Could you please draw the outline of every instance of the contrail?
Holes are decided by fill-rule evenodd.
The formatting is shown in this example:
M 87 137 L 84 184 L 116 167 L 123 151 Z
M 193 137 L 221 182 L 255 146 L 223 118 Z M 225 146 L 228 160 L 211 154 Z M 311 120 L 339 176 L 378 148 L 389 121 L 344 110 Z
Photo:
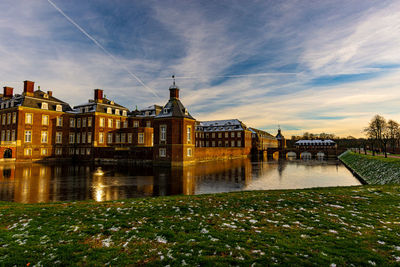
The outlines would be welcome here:
M 88 33 L 73 20 L 67 15 L 55 4 L 50 0 L 46 0 L 61 14 L 72 24 L 77 28 L 88 38 L 96 44 L 99 48 L 103 50 L 103 52 L 111 58 L 114 62 L 118 64 L 129 74 L 135 79 L 145 88 L 150 91 L 153 95 L 160 99 L 156 92 L 151 88 L 146 85 L 140 78 L 130 71 L 127 67 L 120 63 L 118 61 L 110 52 L 106 49 L 93 37 Z

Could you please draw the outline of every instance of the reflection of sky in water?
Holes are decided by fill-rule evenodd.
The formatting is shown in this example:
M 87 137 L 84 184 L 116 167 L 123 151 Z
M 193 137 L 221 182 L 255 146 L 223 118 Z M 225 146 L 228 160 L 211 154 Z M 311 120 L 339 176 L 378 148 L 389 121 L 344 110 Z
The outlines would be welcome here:
M 17 165 L 0 165 L 0 200 L 28 203 L 60 201 L 70 201 L 90 199 L 97 201 L 103 201 L 139 197 L 183 194 L 187 195 L 226 192 L 245 190 L 258 190 L 304 188 L 331 186 L 347 186 L 360 184 L 356 178 L 343 166 L 334 161 L 329 163 L 325 161 L 306 161 L 293 159 L 284 161 L 252 162 L 248 159 L 242 159 L 226 161 L 209 162 L 183 168 L 161 168 L 150 166 L 132 166 L 102 165 L 104 175 L 96 175 L 97 166 L 91 164 L 74 166 L 62 164 L 53 165 L 31 164 Z

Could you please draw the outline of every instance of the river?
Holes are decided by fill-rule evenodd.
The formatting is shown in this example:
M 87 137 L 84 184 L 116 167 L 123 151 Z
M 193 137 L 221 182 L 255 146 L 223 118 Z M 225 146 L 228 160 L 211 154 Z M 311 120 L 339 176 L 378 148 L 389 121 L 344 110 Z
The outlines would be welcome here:
M 277 160 L 253 162 L 249 159 L 237 159 L 226 161 L 208 162 L 182 168 L 167 168 L 148 166 L 140 166 L 109 164 L 58 164 L 20 163 L 0 165 L 0 200 L 27 203 L 85 200 L 92 199 L 96 201 L 101 201 L 140 197 L 145 197 L 182 194 L 187 195 L 252 190 L 288 189 L 336 186 L 345 186 L 360 185 L 359 181 L 338 161 L 298 160 Z M 99 166 L 104 171 L 104 175 L 99 175 L 95 172 Z

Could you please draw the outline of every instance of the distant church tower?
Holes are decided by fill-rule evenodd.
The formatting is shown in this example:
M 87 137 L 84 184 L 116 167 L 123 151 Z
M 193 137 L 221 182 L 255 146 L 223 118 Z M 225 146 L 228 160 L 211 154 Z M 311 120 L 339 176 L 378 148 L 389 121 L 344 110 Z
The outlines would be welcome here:
M 161 112 L 154 118 L 154 148 L 153 157 L 155 164 L 162 165 L 183 166 L 195 161 L 195 135 L 195 119 L 190 115 L 188 111 L 183 105 L 179 99 L 179 88 L 175 85 L 175 79 L 169 89 L 170 93 L 170 98 L 167 104 L 163 108 Z
M 281 131 L 280 126 L 278 129 L 278 135 L 277 133 L 276 138 L 278 141 L 278 148 L 281 149 L 286 148 L 286 140 L 282 134 Z

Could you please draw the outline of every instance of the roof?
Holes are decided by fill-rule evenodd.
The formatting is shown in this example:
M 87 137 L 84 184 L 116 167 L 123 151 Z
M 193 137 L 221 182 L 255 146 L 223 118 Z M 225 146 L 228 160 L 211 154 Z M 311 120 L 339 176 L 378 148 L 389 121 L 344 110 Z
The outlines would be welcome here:
M 336 143 L 334 141 L 330 140 L 300 140 L 295 143 L 297 145 L 328 145 L 335 145 Z
M 237 119 L 228 119 L 230 120 L 225 120 L 205 121 L 199 122 L 196 127 L 199 131 L 211 132 L 226 131 L 242 131 L 247 129 L 247 126 Z
M 183 118 L 194 119 L 183 105 L 179 99 L 175 98 L 171 98 L 163 108 L 161 112 L 156 116 L 154 117 L 159 118 L 172 117 L 179 118 Z
M 265 138 L 276 139 L 274 136 L 269 133 L 265 131 L 253 128 L 249 128 L 249 130 L 253 133 L 261 136 Z
M 276 139 L 280 140 L 284 138 L 281 132 L 281 131 L 280 127 L 278 130 L 278 134 L 276 135 Z
M 158 105 L 152 105 L 140 110 L 135 110 L 130 113 L 130 116 L 137 117 L 154 117 L 160 113 L 163 108 L 162 106 Z
M 74 107 L 74 112 L 76 113 L 91 112 L 96 112 L 107 113 L 107 109 L 109 108 L 113 109 L 111 114 L 119 115 L 114 113 L 117 109 L 121 111 L 129 111 L 128 108 L 127 108 L 112 101 L 104 97 L 102 102 L 97 102 L 93 100 L 90 100 L 86 103 L 75 106 Z
M 47 103 L 47 110 L 51 110 L 56 111 L 57 104 L 62 106 L 62 111 L 70 111 L 72 110 L 69 104 L 59 99 L 49 95 L 41 90 L 34 91 L 32 96 L 28 96 L 24 94 L 23 95 L 15 94 L 12 98 L 4 100 L 3 98 L 1 101 L 3 107 L 4 104 L 6 108 L 14 106 L 20 106 L 33 108 L 42 109 L 42 103 Z

